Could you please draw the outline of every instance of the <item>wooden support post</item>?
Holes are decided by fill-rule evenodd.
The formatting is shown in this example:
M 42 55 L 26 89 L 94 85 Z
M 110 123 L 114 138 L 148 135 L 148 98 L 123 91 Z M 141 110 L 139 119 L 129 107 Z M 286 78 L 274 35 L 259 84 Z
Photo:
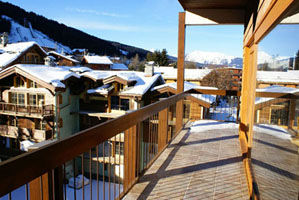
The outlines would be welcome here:
M 290 101 L 289 108 L 289 120 L 288 127 L 289 129 L 293 129 L 295 118 L 296 101 L 295 99 L 291 99 Z M 298 124 L 297 125 L 298 127 Z
M 137 158 L 136 154 L 137 150 L 137 127 L 136 125 L 125 131 L 124 136 L 124 162 L 124 191 L 128 190 L 135 182 L 136 180 L 136 172 Z
M 179 18 L 178 37 L 178 51 L 177 70 L 177 93 L 185 92 L 184 91 L 184 71 L 185 51 L 185 28 L 186 30 L 185 21 L 185 12 L 180 12 L 179 14 Z M 177 102 L 176 107 L 176 132 L 180 131 L 183 125 L 183 100 L 181 100 Z
M 159 112 L 159 117 L 158 134 L 158 152 L 161 152 L 166 145 L 167 144 L 167 140 L 168 124 L 168 110 L 167 108 Z
M 250 163 L 252 143 L 253 131 L 254 115 L 255 107 L 255 93 L 256 87 L 257 55 L 257 46 L 258 45 L 254 44 L 249 47 L 247 46 L 244 47 L 244 55 L 242 81 L 241 106 L 240 104 L 240 118 L 239 137 L 240 143 L 246 175 L 247 179 L 249 194 L 252 198 L 254 196 L 253 187 L 253 179 L 251 171 L 251 165 Z

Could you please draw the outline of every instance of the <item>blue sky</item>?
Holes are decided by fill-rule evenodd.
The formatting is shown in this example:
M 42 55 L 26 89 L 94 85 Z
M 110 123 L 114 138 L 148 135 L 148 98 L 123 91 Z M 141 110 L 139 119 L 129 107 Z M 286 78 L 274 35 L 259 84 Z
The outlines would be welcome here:
M 100 0 L 37 0 L 9 0 L 9 2 L 21 7 L 26 10 L 35 12 L 46 17 L 76 28 L 95 36 L 108 40 L 115 41 L 151 50 L 166 48 L 170 55 L 177 55 L 178 12 L 183 11 L 178 1 L 174 0 L 112 0 L 108 1 Z M 229 55 L 238 56 L 242 56 L 242 40 L 243 26 L 204 26 L 200 27 L 187 27 L 186 38 L 186 54 L 195 50 L 220 52 Z M 274 48 L 275 42 L 265 40 L 264 45 L 261 49 L 269 52 L 270 55 L 278 54 L 283 55 L 289 54 L 290 50 L 286 44 L 284 48 Z M 281 38 L 281 34 L 290 35 L 280 30 L 279 34 L 274 34 L 274 36 L 279 42 Z M 295 34 L 291 34 L 293 39 L 299 37 Z M 294 42 L 286 41 L 293 46 Z M 297 26 L 296 33 L 299 30 Z M 275 51 L 281 51 L 276 53 Z

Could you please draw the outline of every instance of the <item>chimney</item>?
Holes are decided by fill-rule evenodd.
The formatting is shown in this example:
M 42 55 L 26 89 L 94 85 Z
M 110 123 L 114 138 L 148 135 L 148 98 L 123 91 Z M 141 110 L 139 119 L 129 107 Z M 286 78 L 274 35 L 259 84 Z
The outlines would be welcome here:
M 45 60 L 44 64 L 48 66 L 54 66 L 52 67 L 56 66 L 55 59 L 53 56 L 48 56 L 43 59 Z
M 154 61 L 150 61 L 146 63 L 145 66 L 145 70 L 144 73 L 145 71 L 145 76 L 148 77 L 152 77 L 154 74 Z
M 1 45 L 1 47 L 5 47 L 8 43 L 8 35 L 5 31 L 0 37 Z

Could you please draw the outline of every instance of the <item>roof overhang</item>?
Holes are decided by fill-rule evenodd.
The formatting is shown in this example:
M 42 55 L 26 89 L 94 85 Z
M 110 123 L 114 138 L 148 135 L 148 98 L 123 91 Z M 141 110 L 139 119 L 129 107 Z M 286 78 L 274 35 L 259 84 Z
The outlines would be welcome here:
M 186 12 L 186 20 L 185 25 L 206 25 L 227 24 L 244 24 L 245 22 L 246 9 L 249 2 L 254 2 L 247 0 L 178 0 Z

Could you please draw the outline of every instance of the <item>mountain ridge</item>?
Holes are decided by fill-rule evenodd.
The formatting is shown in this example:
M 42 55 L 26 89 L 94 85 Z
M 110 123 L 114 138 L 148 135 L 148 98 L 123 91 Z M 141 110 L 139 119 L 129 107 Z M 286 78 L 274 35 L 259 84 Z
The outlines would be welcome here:
M 72 49 L 77 48 L 84 48 L 89 50 L 89 52 L 95 53 L 100 55 L 117 56 L 124 56 L 123 52 L 127 52 L 127 57 L 129 58 L 133 57 L 138 53 L 140 58 L 145 58 L 148 51 L 144 49 L 124 44 L 114 41 L 105 40 L 68 26 L 66 25 L 37 14 L 33 12 L 28 12 L 21 8 L 12 4 L 5 2 L 0 1 L 0 15 L 4 15 L 10 18 L 17 23 L 21 25 L 26 25 L 25 22 L 29 22 L 34 30 L 38 31 L 47 36 L 51 39 L 59 43 Z M 0 29 L 3 31 L 10 32 L 10 30 L 6 30 Z

